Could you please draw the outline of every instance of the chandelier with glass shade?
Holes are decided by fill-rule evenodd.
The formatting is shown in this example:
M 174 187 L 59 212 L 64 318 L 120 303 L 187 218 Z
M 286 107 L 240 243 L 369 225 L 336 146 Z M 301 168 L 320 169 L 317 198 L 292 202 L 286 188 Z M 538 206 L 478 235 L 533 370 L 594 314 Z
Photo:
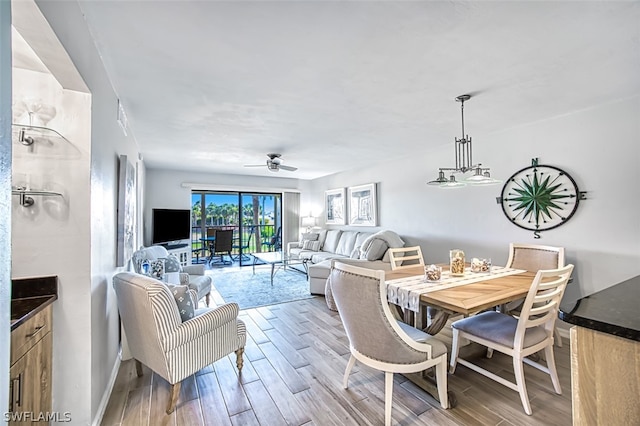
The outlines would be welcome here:
M 464 102 L 472 98 L 468 93 L 455 98 L 455 100 L 461 103 L 462 135 L 461 139 L 455 138 L 455 167 L 445 167 L 439 168 L 438 177 L 434 180 L 427 182 L 430 185 L 434 185 L 445 189 L 450 188 L 459 188 L 468 185 L 494 185 L 502 182 L 491 177 L 489 167 L 482 167 L 481 163 L 474 164 L 472 156 L 472 141 L 471 137 L 465 134 L 464 121 Z M 472 175 L 463 180 L 456 180 L 455 174 L 465 174 L 470 171 Z

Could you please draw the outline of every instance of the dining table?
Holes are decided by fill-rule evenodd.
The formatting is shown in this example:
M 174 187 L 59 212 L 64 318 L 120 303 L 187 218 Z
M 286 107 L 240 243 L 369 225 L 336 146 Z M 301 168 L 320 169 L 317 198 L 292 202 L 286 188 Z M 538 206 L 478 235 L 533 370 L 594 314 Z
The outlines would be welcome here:
M 395 305 L 402 320 L 431 335 L 436 335 L 442 330 L 451 316 L 460 314 L 467 316 L 526 297 L 536 272 L 493 266 L 489 272 L 474 273 L 467 269 L 463 276 L 455 277 L 449 275 L 449 265 L 439 265 L 443 269 L 441 280 L 434 282 L 427 282 L 425 278 L 425 267 L 421 265 L 398 270 L 386 271 L 385 278 L 389 303 Z M 408 379 L 439 401 L 437 387 L 433 376 L 426 372 L 404 374 Z M 448 391 L 449 404 L 452 409 L 458 404 L 454 391 Z M 431 318 L 427 320 L 427 311 L 428 307 Z
M 429 307 L 433 316 L 428 325 L 419 327 L 429 334 L 434 335 L 441 331 L 447 321 L 452 315 L 460 314 L 467 316 L 526 297 L 536 272 L 493 266 L 490 272 L 473 273 L 468 270 L 462 277 L 453 277 L 449 275 L 448 265 L 441 265 L 443 270 L 441 282 L 426 282 L 424 267 L 418 266 L 387 272 L 384 277 L 389 294 L 393 292 L 388 290 L 393 286 L 400 287 L 405 285 L 409 288 L 416 288 L 420 290 L 413 290 L 414 295 L 419 293 L 418 309 L 413 311 L 405 306 L 399 306 L 404 315 L 405 321 L 414 325 L 424 325 L 424 308 Z M 419 324 L 415 321 L 416 313 L 420 314 L 422 320 Z M 393 299 L 388 301 L 396 303 Z

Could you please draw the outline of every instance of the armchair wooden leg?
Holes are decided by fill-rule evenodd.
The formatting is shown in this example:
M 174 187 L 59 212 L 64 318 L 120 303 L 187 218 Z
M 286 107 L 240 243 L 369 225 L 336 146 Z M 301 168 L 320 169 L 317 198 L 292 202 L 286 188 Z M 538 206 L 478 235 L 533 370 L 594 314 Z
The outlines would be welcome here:
M 143 372 L 142 365 L 140 361 L 136 359 L 135 361 L 136 371 L 138 377 L 142 377 L 143 376 Z
M 239 349 L 235 351 L 236 357 L 236 361 L 237 367 L 239 372 L 241 372 L 243 365 L 243 356 L 244 348 L 239 348 Z
M 210 305 L 210 292 L 205 295 L 205 302 L 207 307 L 211 306 Z
M 171 385 L 170 395 L 166 412 L 167 414 L 171 414 L 175 409 L 181 386 L 181 382 L 178 382 L 178 383 Z

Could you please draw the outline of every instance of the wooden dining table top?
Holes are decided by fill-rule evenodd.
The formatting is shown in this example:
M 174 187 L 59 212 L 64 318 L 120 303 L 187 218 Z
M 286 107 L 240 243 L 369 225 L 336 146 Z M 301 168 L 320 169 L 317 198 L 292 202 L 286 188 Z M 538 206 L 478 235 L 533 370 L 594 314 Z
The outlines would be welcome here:
M 459 313 L 467 315 L 515 300 L 526 297 L 536 272 L 526 271 L 517 274 L 499 277 L 493 277 L 487 274 L 487 280 L 472 283 L 422 294 L 420 298 L 421 302 L 427 305 L 437 307 L 451 313 Z M 424 275 L 424 266 L 418 266 L 400 270 L 385 272 L 385 281 Z M 448 265 L 442 265 L 444 270 L 448 269 Z

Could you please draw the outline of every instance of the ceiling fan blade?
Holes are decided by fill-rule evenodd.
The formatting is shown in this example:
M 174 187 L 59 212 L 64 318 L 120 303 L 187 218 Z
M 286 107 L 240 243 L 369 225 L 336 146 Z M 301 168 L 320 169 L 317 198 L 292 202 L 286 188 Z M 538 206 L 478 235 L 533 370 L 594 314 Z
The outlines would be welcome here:
M 248 165 L 244 165 L 244 167 L 263 167 L 266 165 L 262 164 L 258 165 L 259 164 L 252 164 Z
M 297 169 L 297 167 L 288 166 L 286 165 L 280 164 L 279 167 L 280 169 L 290 171 L 296 171 Z

